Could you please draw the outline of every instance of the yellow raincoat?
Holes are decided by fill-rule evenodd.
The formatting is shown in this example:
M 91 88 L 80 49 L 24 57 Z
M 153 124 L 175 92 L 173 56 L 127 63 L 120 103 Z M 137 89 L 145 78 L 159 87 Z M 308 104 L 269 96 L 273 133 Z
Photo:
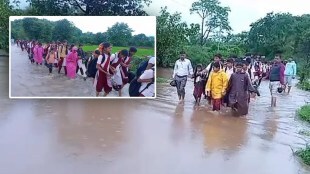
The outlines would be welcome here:
M 226 91 L 228 84 L 228 78 L 226 73 L 222 70 L 221 70 L 217 72 L 212 71 L 208 79 L 208 81 L 206 85 L 206 92 L 210 92 L 211 90 L 211 95 L 212 99 L 221 99 L 224 95 L 226 92 Z

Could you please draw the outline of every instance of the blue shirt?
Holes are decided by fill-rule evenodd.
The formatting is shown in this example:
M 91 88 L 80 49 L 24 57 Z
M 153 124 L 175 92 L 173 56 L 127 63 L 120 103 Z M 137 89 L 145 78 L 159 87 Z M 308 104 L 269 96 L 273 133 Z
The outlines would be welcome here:
M 286 65 L 284 74 L 287 75 L 292 76 L 296 76 L 296 71 L 297 67 L 296 69 L 296 63 L 293 61 L 289 62 L 286 64 Z

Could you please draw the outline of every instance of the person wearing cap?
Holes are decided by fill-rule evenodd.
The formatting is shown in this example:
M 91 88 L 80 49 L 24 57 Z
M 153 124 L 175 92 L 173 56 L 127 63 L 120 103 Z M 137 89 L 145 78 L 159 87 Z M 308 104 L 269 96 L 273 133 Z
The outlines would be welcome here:
M 129 81 L 128 74 L 129 76 L 129 70 L 130 64 L 134 55 L 136 54 L 137 50 L 135 47 L 130 47 L 129 51 L 129 55 L 123 59 L 123 61 L 121 63 L 121 68 L 120 68 L 123 82 L 123 86 L 127 84 Z
M 76 76 L 76 71 L 78 58 L 77 51 L 78 48 L 75 45 L 72 49 L 72 53 L 71 51 L 66 58 L 67 75 L 68 78 L 70 79 L 74 79 Z
M 297 70 L 295 60 L 294 62 L 292 58 L 289 58 L 285 68 L 284 74 L 285 76 L 285 87 L 284 91 L 286 90 L 286 86 L 288 90 L 287 93 L 289 94 L 291 90 L 292 85 L 292 81 L 296 76 L 296 72 Z
M 97 66 L 96 66 L 98 70 L 96 74 L 94 82 L 94 86 L 96 89 L 96 96 L 98 97 L 100 93 L 103 89 L 104 91 L 104 97 L 108 95 L 111 92 L 112 88 L 112 84 L 109 84 L 109 79 L 112 76 L 109 71 L 110 69 L 110 62 L 112 45 L 109 43 L 103 43 L 102 46 L 102 53 L 98 58 L 97 62 Z

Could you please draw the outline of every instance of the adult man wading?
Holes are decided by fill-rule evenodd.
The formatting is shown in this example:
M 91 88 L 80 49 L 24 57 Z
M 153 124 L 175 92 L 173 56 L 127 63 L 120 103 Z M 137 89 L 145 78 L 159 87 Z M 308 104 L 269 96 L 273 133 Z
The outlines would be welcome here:
M 187 80 L 187 78 L 190 74 L 191 78 L 193 75 L 193 68 L 189 59 L 186 59 L 186 53 L 183 51 L 181 51 L 180 54 L 180 59 L 175 62 L 174 70 L 173 75 L 174 81 L 175 79 L 177 91 L 180 103 L 184 101 L 185 95 L 185 88 Z
M 284 75 L 285 67 L 281 62 L 281 57 L 280 55 L 276 55 L 275 58 L 274 63 L 271 68 L 269 73 L 266 78 L 270 77 L 269 78 L 270 82 L 269 86 L 271 94 L 271 107 L 276 107 L 276 99 L 277 93 L 282 92 L 282 91 L 284 88 Z
M 288 87 L 288 91 L 287 93 L 289 94 L 291 90 L 292 84 L 292 79 L 295 79 L 296 75 L 296 65 L 295 60 L 294 62 L 292 58 L 290 58 L 287 63 L 285 69 L 285 90 L 287 86 Z

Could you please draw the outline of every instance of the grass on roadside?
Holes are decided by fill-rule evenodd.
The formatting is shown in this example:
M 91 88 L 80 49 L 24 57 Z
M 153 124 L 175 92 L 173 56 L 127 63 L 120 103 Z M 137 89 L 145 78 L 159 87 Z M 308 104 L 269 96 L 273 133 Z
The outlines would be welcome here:
M 298 111 L 298 115 L 301 120 L 306 121 L 310 123 L 310 105 L 305 105 L 301 107 Z
M 308 165 L 310 165 L 310 146 L 308 145 L 307 144 L 306 148 L 296 151 L 296 155 L 301 158 L 304 163 Z
M 150 56 L 154 56 L 154 48 L 137 48 L 138 51 L 137 52 L 135 56 L 139 57 Z M 98 49 L 98 45 L 84 45 L 83 48 L 84 51 L 87 52 L 91 52 L 95 50 L 97 47 Z M 123 49 L 129 49 L 129 47 L 122 47 L 112 46 L 112 53 L 114 53 Z

